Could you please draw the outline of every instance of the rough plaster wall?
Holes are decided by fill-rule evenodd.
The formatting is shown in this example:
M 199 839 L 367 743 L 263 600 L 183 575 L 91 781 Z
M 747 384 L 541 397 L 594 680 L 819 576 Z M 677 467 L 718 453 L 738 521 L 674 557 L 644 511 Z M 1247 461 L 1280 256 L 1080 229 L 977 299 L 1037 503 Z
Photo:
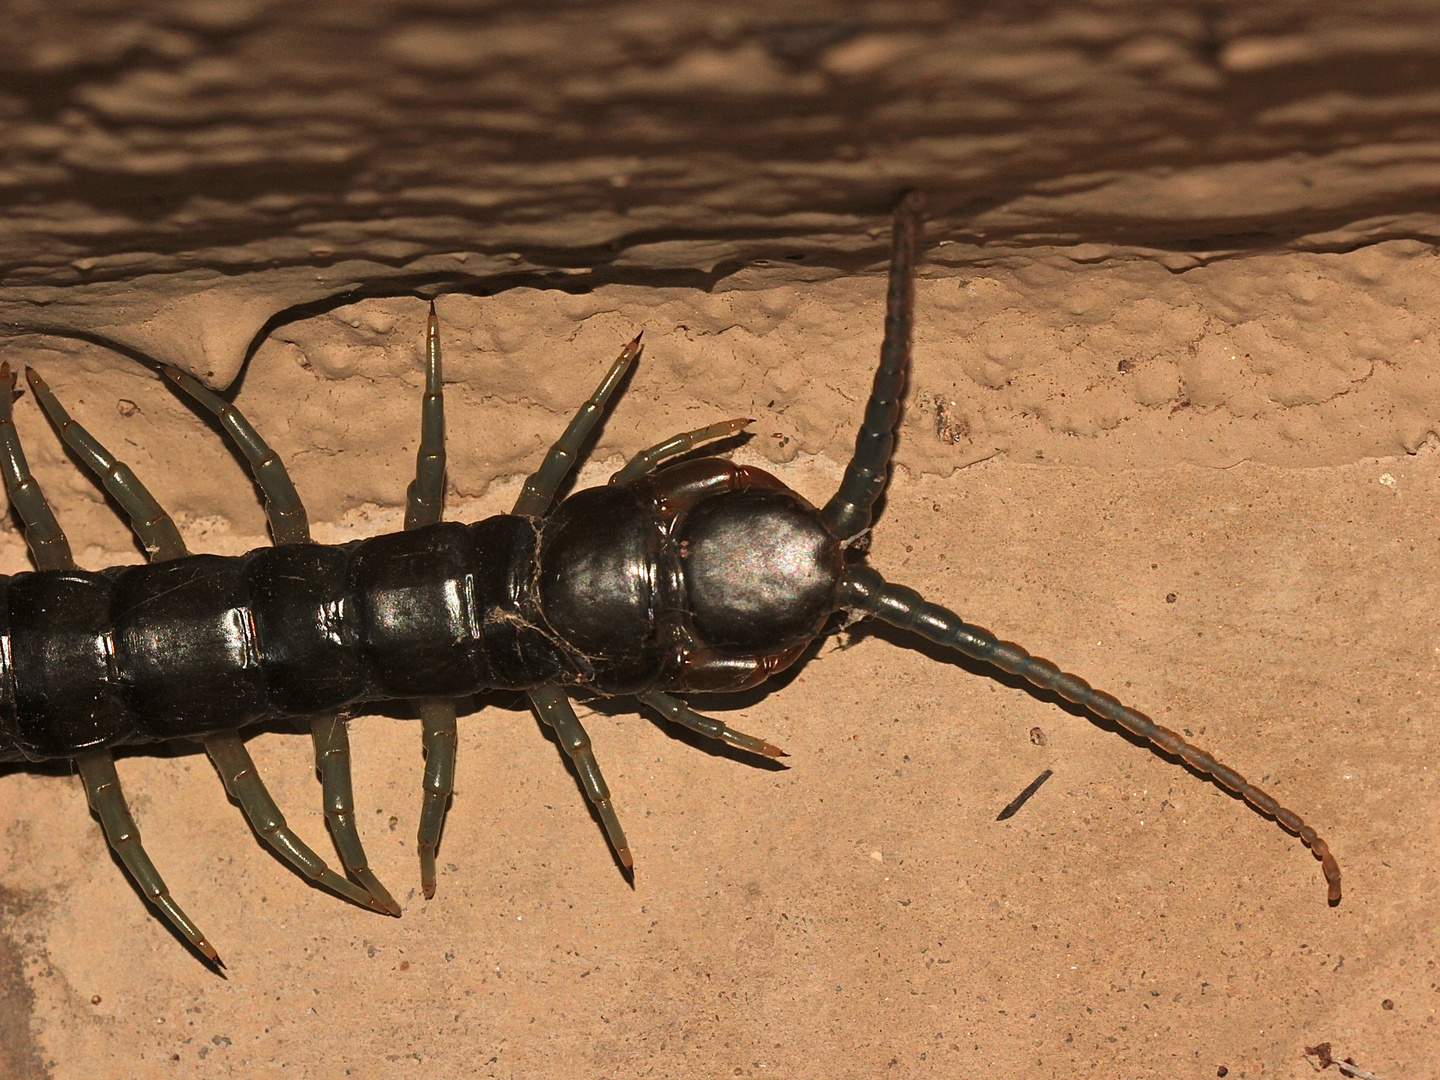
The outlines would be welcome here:
M 780 688 L 725 715 L 791 750 L 789 773 L 703 752 L 615 706 L 585 714 L 641 861 L 634 893 L 618 878 L 572 780 L 514 700 L 491 700 L 463 721 L 459 781 L 434 902 L 411 891 L 419 750 L 403 710 L 356 721 L 357 795 L 374 864 L 407 908 L 393 923 L 310 891 L 254 844 L 203 758 L 129 756 L 119 766 L 152 856 L 232 966 L 221 984 L 171 939 L 116 868 L 65 769 L 0 774 L 0 1076 L 1024 1075 L 1311 1076 L 1303 1048 L 1327 1040 L 1388 1080 L 1437 1072 L 1436 604 L 1440 307 L 1440 16 L 1430 4 L 574 4 L 195 3 L 7 4 L 0 39 L 0 327 L 6 361 L 37 366 L 76 415 L 150 483 L 196 549 L 237 552 L 266 541 L 252 487 L 225 445 L 146 368 L 174 361 L 225 387 L 284 456 L 325 541 L 396 528 L 416 445 L 424 298 L 437 296 L 444 338 L 452 516 L 499 512 L 622 342 L 643 328 L 647 353 L 593 453 L 592 480 L 640 445 L 726 415 L 756 419 L 741 454 L 821 500 L 849 449 L 878 346 L 889 206 L 907 186 L 930 196 L 908 411 L 872 563 L 1195 736 L 1317 824 L 1340 853 L 1350 891 L 1332 912 L 1304 849 L 1209 785 L 1040 698 L 876 636 L 828 645 Z M 134 543 L 27 399 L 15 408 L 28 455 L 85 566 L 137 560 Z M 324 825 L 303 739 L 269 732 L 251 745 L 290 821 L 323 848 Z M 1045 766 L 1057 775 L 1017 819 L 997 826 L 993 813 Z M 29 566 L 11 523 L 0 573 Z

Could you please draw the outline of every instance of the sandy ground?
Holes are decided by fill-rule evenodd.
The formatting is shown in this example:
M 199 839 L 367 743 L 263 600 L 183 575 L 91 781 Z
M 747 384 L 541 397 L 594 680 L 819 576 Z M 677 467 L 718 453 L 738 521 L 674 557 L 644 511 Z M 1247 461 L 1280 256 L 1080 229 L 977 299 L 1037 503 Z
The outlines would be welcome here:
M 992 455 L 945 477 L 899 468 L 874 537 L 872 564 L 1186 732 L 1309 819 L 1333 845 L 1347 877 L 1344 903 L 1328 909 L 1318 864 L 1295 839 L 1205 781 L 1054 702 L 880 632 L 834 638 L 769 693 L 702 703 L 790 751 L 784 772 L 695 744 L 615 703 L 585 715 L 638 856 L 635 886 L 626 885 L 556 748 L 512 697 L 483 701 L 462 722 L 459 772 L 435 900 L 420 899 L 413 847 L 421 768 L 417 726 L 400 711 L 353 722 L 358 802 L 373 864 L 406 908 L 401 921 L 368 914 L 309 888 L 256 844 L 205 758 L 192 752 L 126 755 L 119 767 L 150 852 L 229 964 L 228 981 L 207 972 L 154 917 L 105 850 L 76 781 L 59 770 L 0 774 L 7 821 L 1 858 L 10 1076 L 782 1076 L 955 1075 L 1312 1076 L 1304 1048 L 1327 1042 L 1386 1080 L 1434 1075 L 1437 1066 L 1436 747 L 1435 523 L 1440 517 L 1440 457 L 1430 442 L 1412 454 L 1309 469 L 1256 464 L 1103 469 Z M 533 457 L 631 326 L 648 322 L 657 337 L 601 442 L 598 458 L 735 408 L 684 408 L 705 382 L 669 390 L 682 341 L 671 324 L 693 318 L 638 291 L 585 301 L 558 294 L 440 299 L 447 337 L 455 517 L 508 509 L 519 476 L 483 483 L 471 455 Z M 322 540 L 393 529 L 414 448 L 420 303 L 395 301 L 342 312 L 261 353 L 237 400 L 291 460 L 302 492 L 314 491 Z M 228 552 L 264 541 L 245 475 L 217 438 L 146 373 L 114 366 L 53 380 L 81 414 L 176 506 L 193 547 Z M 16 409 L 39 472 L 88 566 L 135 559 L 122 530 L 25 401 Z M 273 731 L 250 741 L 272 789 L 301 833 L 328 851 L 307 738 Z M 837 397 L 835 439 L 848 439 L 878 331 L 872 323 L 812 391 Z M 816 501 L 839 476 L 829 457 L 786 456 L 763 425 L 740 457 L 773 468 Z M 978 456 L 911 399 L 902 461 L 943 452 Z M 498 364 L 493 335 L 529 305 L 533 324 L 569 319 L 572 332 L 520 335 L 508 348 L 534 365 Z M 922 288 L 916 384 L 943 379 L 931 293 Z M 387 342 L 354 354 L 295 345 L 354 323 Z M 996 813 L 1045 768 L 1055 775 L 1012 820 Z M 879 279 L 853 279 L 854 304 L 878 314 Z M 336 435 L 290 423 L 286 413 L 330 416 Z M 1089 271 L 1095 292 L 1121 288 L 1124 269 Z M 1183 434 L 1189 409 L 1156 409 Z M 515 386 L 489 385 L 483 373 L 509 370 Z M 12 533 L 6 569 L 25 565 Z M 695 332 L 701 358 L 723 347 Z M 1259 441 L 1263 415 L 1238 426 Z

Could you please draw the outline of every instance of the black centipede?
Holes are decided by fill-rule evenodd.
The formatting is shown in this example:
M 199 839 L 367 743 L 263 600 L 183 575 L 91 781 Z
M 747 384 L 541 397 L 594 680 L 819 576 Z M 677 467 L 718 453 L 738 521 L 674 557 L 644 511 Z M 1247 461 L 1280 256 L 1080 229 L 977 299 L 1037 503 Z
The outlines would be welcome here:
M 354 820 L 346 716 L 364 702 L 413 699 L 422 721 L 425 768 L 417 843 L 424 896 L 436 893 L 436 853 L 451 795 L 456 751 L 456 700 L 490 690 L 522 691 L 570 759 L 619 863 L 633 867 L 629 845 L 571 695 L 629 696 L 676 724 L 751 754 L 781 758 L 778 747 L 694 711 L 677 694 L 746 691 L 789 667 L 837 623 L 872 617 L 1021 678 L 1115 724 L 1241 797 L 1302 840 L 1321 862 L 1331 905 L 1342 895 L 1339 864 L 1312 826 L 1214 757 L 1087 682 L 886 579 L 863 560 L 875 505 L 887 482 L 909 363 L 915 263 L 924 200 L 912 193 L 896 209 L 881 356 L 852 456 L 837 492 L 819 508 L 762 469 L 691 451 L 745 429 L 741 418 L 678 434 L 638 453 L 604 485 L 556 497 L 641 350 L 640 337 L 628 343 L 523 487 L 512 512 L 468 524 L 441 520 L 445 477 L 445 433 L 438 322 L 431 302 L 420 443 L 402 531 L 338 545 L 312 543 L 306 512 L 281 460 L 233 405 L 178 368 L 164 367 L 163 376 L 211 414 L 248 461 L 264 501 L 274 545 L 231 557 L 189 553 L 173 522 L 134 474 L 68 415 L 37 373 L 25 370 L 31 391 L 66 443 L 127 513 L 149 562 L 91 572 L 76 568 L 67 540 L 29 469 L 11 415 L 16 377 L 0 364 L 0 469 L 37 569 L 0 578 L 0 762 L 71 759 L 109 842 L 144 894 L 203 956 L 219 965 L 217 951 L 171 896 L 142 844 L 113 768 L 113 748 L 176 739 L 199 740 L 258 836 L 315 883 L 367 908 L 398 916 L 400 908 L 369 868 Z M 242 730 L 273 719 L 304 720 L 312 733 L 326 816 L 344 873 L 332 869 L 289 828 L 244 747 Z

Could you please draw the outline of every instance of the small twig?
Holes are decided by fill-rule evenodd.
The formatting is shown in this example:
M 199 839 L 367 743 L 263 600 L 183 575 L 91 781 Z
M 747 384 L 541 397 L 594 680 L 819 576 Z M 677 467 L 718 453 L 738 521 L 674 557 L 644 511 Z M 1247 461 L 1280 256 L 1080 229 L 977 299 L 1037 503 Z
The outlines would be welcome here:
M 1013 800 L 1000 812 L 996 819 L 998 821 L 1003 821 L 1013 816 L 1038 790 L 1053 774 L 1052 770 L 1047 768 Z
M 1320 1070 L 1335 1065 L 1344 1075 L 1361 1080 L 1381 1080 L 1376 1075 L 1357 1066 L 1350 1057 L 1340 1062 L 1332 1057 L 1332 1045 L 1328 1041 L 1312 1047 L 1305 1047 L 1305 1055 L 1317 1057 Z

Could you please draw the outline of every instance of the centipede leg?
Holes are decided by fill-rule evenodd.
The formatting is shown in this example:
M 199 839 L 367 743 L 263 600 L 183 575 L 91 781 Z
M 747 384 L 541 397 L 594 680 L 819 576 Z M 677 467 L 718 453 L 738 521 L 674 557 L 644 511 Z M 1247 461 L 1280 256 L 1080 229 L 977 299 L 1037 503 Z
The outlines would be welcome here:
M 131 526 L 151 561 L 167 561 L 187 554 L 187 548 L 170 516 L 124 462 L 116 458 L 80 424 L 72 419 L 44 381 L 34 369 L 26 367 L 26 378 L 38 402 L 67 445 L 79 456 L 84 465 L 99 477 L 106 489 L 130 518 Z
M 454 703 L 447 699 L 423 699 L 418 703 L 423 725 L 423 745 L 425 761 L 422 808 L 417 836 L 417 844 L 421 870 L 422 889 L 426 899 L 433 898 L 436 888 L 436 855 L 453 789 L 457 739 L 456 713 Z
M 602 416 L 624 375 L 641 351 L 641 335 L 637 336 L 625 346 L 592 395 L 580 408 L 558 440 L 553 444 L 538 470 L 528 477 L 512 512 L 517 515 L 539 517 L 548 511 L 560 486 L 575 464 L 580 450 Z
M 376 908 L 394 916 L 402 914 L 400 907 L 371 871 L 355 825 L 348 736 L 345 721 L 333 713 L 317 717 L 311 722 L 317 769 L 321 777 L 325 814 L 338 852 L 348 874 L 370 894 Z
M 416 478 L 407 488 L 406 531 L 434 524 L 442 518 L 446 460 L 444 404 L 437 314 L 432 300 L 427 322 L 426 363 L 426 382 L 422 408 L 421 438 L 416 461 Z
M 627 870 L 633 869 L 633 860 L 623 829 L 613 808 L 609 791 L 592 750 L 590 740 L 562 688 L 555 683 L 550 682 L 529 691 L 528 695 L 540 719 L 554 730 L 563 749 L 576 768 L 586 795 L 600 818 L 616 856 Z
M 74 759 L 85 787 L 88 803 L 99 818 L 111 847 L 147 898 L 194 947 L 210 961 L 223 968 L 224 964 L 204 935 L 172 898 L 167 887 L 144 849 L 139 832 L 126 804 L 111 754 L 106 750 L 82 755 Z
M 12 420 L 12 407 L 15 396 L 15 375 L 6 361 L 0 364 L 0 466 L 3 470 L 5 485 L 11 504 L 22 519 L 26 541 L 40 570 L 72 568 L 74 564 L 68 542 L 38 484 L 31 473 Z
M 183 391 L 217 417 L 225 431 L 246 458 L 265 503 L 265 512 L 276 544 L 307 543 L 311 540 L 307 513 L 282 460 L 238 409 L 179 369 L 169 365 L 163 370 Z M 373 909 L 398 916 L 399 906 L 370 870 L 354 818 L 348 737 L 344 720 L 329 714 L 315 718 L 311 727 L 312 741 L 321 782 L 327 822 L 342 863 L 348 872 L 369 891 Z
M 658 691 L 652 691 L 637 695 L 640 701 L 649 706 L 666 718 L 704 736 L 748 752 L 771 758 L 787 757 L 784 751 L 762 739 L 739 732 L 720 721 L 694 711 L 683 702 Z
M 266 788 L 238 733 L 231 731 L 205 736 L 201 741 L 220 774 L 228 792 L 239 804 L 257 835 L 283 858 L 312 881 L 361 906 L 384 913 L 391 913 L 364 889 L 337 874 L 292 831 Z
M 426 899 L 433 898 L 436 888 L 436 853 L 452 793 L 458 731 L 455 703 L 449 699 L 429 698 L 416 700 L 423 727 L 422 744 L 425 763 L 422 806 L 417 834 L 417 848 L 420 865 L 422 890 Z M 446 458 L 443 388 L 437 314 L 432 300 L 427 321 L 426 388 L 422 406 L 421 438 L 416 460 L 416 477 L 407 490 L 406 531 L 436 524 L 442 517 Z
M 624 485 L 646 474 L 667 458 L 685 453 L 706 442 L 735 435 L 754 421 L 743 418 L 738 418 L 713 424 L 706 427 L 678 434 L 660 443 L 645 449 L 633 456 L 622 469 L 612 476 L 609 482 L 615 485 Z
M 265 499 L 265 510 L 276 544 L 309 542 L 310 536 L 306 512 L 286 468 L 277 453 L 261 438 L 256 430 L 234 406 L 179 368 L 167 364 L 162 370 L 181 390 L 216 417 L 228 436 L 245 457 Z

